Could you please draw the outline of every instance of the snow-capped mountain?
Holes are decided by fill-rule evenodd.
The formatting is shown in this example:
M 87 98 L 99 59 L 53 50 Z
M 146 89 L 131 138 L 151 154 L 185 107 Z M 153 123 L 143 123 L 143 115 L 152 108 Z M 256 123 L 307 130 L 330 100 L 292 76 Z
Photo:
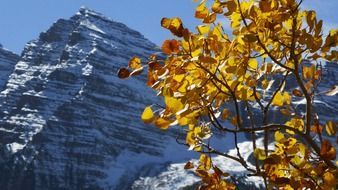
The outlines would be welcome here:
M 140 114 L 145 106 L 153 103 L 155 96 L 153 92 L 145 87 L 143 77 L 122 81 L 116 77 L 117 70 L 128 63 L 131 56 L 137 56 L 144 58 L 157 51 L 156 46 L 145 38 L 138 32 L 131 29 L 100 14 L 86 8 L 81 8 L 78 13 L 69 19 L 61 19 L 54 23 L 50 29 L 41 33 L 38 39 L 29 42 L 25 47 L 21 56 L 0 95 L 0 186 L 2 190 L 31 189 L 37 190 L 54 189 L 129 189 L 138 174 L 141 167 L 152 162 L 166 162 L 166 154 L 175 159 L 172 155 L 175 150 L 174 139 L 164 135 L 162 131 L 150 126 L 145 126 L 140 119 Z M 7 78 L 4 73 L 1 77 Z

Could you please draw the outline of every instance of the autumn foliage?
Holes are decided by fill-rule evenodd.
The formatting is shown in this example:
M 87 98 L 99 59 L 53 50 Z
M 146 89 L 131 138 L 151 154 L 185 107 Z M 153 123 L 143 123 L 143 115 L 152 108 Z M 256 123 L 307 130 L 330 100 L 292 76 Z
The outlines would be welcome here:
M 301 10 L 301 0 L 217 0 L 209 1 L 203 0 L 198 2 L 194 16 L 201 21 L 201 25 L 196 26 L 196 32 L 185 28 L 180 18 L 162 18 L 161 26 L 168 29 L 176 38 L 164 41 L 162 49 L 166 57 L 163 61 L 153 55 L 143 62 L 137 57 L 132 58 L 127 68 L 121 68 L 118 74 L 121 79 L 136 75 L 147 69 L 148 85 L 164 98 L 164 106 L 151 105 L 145 108 L 141 119 L 146 123 L 152 123 L 159 128 L 164 130 L 177 125 L 186 128 L 186 139 L 184 143 L 191 150 L 201 153 L 199 165 L 195 166 L 189 161 L 184 168 L 194 170 L 202 180 L 201 189 L 236 189 L 235 184 L 229 180 L 229 176 L 213 164 L 211 155 L 218 155 L 237 161 L 248 171 L 249 175 L 260 176 L 264 179 L 265 189 L 336 189 L 337 182 L 336 139 L 336 121 L 326 121 L 319 116 L 314 108 L 314 99 L 320 94 L 335 96 L 338 91 L 337 85 L 323 92 L 317 92 L 322 77 L 321 67 L 317 67 L 319 62 L 328 61 L 332 64 L 338 60 L 338 29 L 331 29 L 327 35 L 323 35 L 323 20 L 317 20 L 315 10 Z M 237 157 L 218 151 L 207 143 L 215 131 L 232 135 L 233 139 L 224 139 L 237 142 L 239 134 L 247 133 L 251 138 L 255 164 L 250 164 L 244 160 L 238 146 L 234 147 L 237 151 Z M 272 113 L 281 115 L 287 121 L 280 123 L 270 118 Z M 294 101 L 304 99 L 305 108 L 300 110 L 294 106 Z M 285 88 L 285 82 L 292 79 L 296 86 L 290 89 Z M 264 145 L 260 147 L 257 143 L 258 138 L 263 138 Z M 247 117 L 240 111 L 244 106 Z M 226 32 L 230 26 L 231 32 Z M 259 114 L 254 116 L 253 111 Z

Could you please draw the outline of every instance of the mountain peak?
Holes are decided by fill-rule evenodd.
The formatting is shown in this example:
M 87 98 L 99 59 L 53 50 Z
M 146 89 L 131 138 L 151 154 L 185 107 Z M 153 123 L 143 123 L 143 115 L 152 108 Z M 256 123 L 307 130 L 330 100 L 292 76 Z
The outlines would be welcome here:
M 86 17 L 94 16 L 95 17 L 99 17 L 106 20 L 113 20 L 109 18 L 98 12 L 94 11 L 94 10 L 89 8 L 85 6 L 81 6 L 79 10 L 76 14 L 77 15 L 82 15 Z

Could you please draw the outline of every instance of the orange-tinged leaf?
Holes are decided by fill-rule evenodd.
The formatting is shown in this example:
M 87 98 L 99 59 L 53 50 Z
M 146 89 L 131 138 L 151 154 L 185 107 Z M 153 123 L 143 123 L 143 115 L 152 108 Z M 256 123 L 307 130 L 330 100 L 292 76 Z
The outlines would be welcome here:
M 174 35 L 179 37 L 183 37 L 184 31 L 183 25 L 181 19 L 177 17 L 175 17 L 171 19 L 167 18 L 162 18 L 161 22 L 161 26 L 165 28 L 170 30 Z
M 308 11 L 306 16 L 306 20 L 310 28 L 310 31 L 313 29 L 316 18 L 316 14 L 315 11 Z
M 154 119 L 154 114 L 150 106 L 147 106 L 144 110 L 142 114 L 141 118 L 144 123 L 151 123 Z
M 334 135 L 336 135 L 337 127 L 336 128 L 336 123 L 332 121 L 327 121 L 325 127 L 327 134 L 331 136 Z
M 167 29 L 169 29 L 171 21 L 171 19 L 167 18 L 162 18 L 161 22 L 161 26 Z
M 169 128 L 169 127 L 172 122 L 169 120 L 162 118 L 158 118 L 157 120 L 156 118 L 154 125 L 155 123 L 155 126 L 163 130 L 165 130 Z
M 217 63 L 217 60 L 212 57 L 208 56 L 199 56 L 199 61 L 200 61 L 204 63 Z
M 195 17 L 201 19 L 203 19 L 208 16 L 209 12 L 207 6 L 206 8 L 205 2 L 202 2 L 202 4 L 201 2 L 195 10 Z
M 164 53 L 169 55 L 173 53 L 178 53 L 179 51 L 179 42 L 177 40 L 173 39 L 174 40 L 165 40 L 162 46 L 162 50 Z
M 293 89 L 292 93 L 294 96 L 301 97 L 303 96 L 303 93 L 298 89 Z
M 312 126 L 311 127 L 310 131 L 318 134 L 322 134 L 323 128 L 324 127 L 318 124 L 316 124 Z
M 118 74 L 117 74 L 120 79 L 124 79 L 129 77 L 130 75 L 130 71 L 126 68 L 121 68 L 118 70 Z
M 302 69 L 304 79 L 310 79 L 314 78 L 314 77 L 316 73 L 316 69 L 315 65 L 311 65 L 310 67 L 304 66 L 303 67 L 303 71 Z
M 185 164 L 184 169 L 187 169 L 185 170 L 190 169 L 194 168 L 194 164 L 190 161 Z
M 140 58 L 135 56 L 136 57 L 131 58 L 128 65 L 129 65 L 130 68 L 134 70 L 137 69 L 138 69 L 142 67 L 141 63 L 141 59 Z
M 154 74 L 150 69 L 148 72 L 147 86 L 152 87 L 156 81 L 155 76 L 154 78 Z
M 329 172 L 325 172 L 323 176 L 324 182 L 326 185 L 332 186 L 336 186 L 337 182 L 337 179 L 333 173 Z
M 213 23 L 216 19 L 216 15 L 217 17 L 216 12 L 215 14 L 214 12 L 209 14 L 204 18 L 203 23 Z
M 226 5 L 229 11 L 229 13 L 234 13 L 232 12 L 236 11 L 237 7 L 237 3 L 233 0 L 228 0 L 230 1 L 227 1 Z
M 230 113 L 230 111 L 229 110 L 225 108 L 226 109 L 223 109 L 221 116 L 222 119 L 225 120 L 229 117 Z
M 335 149 L 332 145 L 331 142 L 325 139 L 325 140 L 322 141 L 320 155 L 326 158 L 326 159 L 335 160 L 336 158 L 336 153 Z
M 155 61 L 151 61 L 147 63 L 149 64 L 148 65 L 151 70 L 158 70 L 162 68 L 161 64 L 159 62 Z

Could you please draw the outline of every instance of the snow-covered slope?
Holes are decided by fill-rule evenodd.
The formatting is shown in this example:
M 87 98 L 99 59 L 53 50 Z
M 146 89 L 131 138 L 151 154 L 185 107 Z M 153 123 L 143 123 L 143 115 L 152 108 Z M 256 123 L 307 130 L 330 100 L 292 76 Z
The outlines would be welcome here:
M 150 126 L 144 126 L 140 119 L 140 115 L 145 105 L 151 104 L 154 100 L 154 93 L 146 88 L 144 84 L 144 77 L 122 81 L 116 77 L 117 70 L 121 67 L 126 65 L 131 57 L 136 55 L 144 58 L 157 51 L 155 45 L 146 39 L 138 32 L 86 8 L 81 8 L 78 13 L 69 19 L 60 19 L 47 31 L 40 34 L 39 38 L 28 43 L 24 49 L 23 53 L 0 96 L 0 186 L 2 190 L 29 189 L 117 189 L 128 189 L 137 177 L 138 169 L 153 161 L 160 162 L 169 161 L 161 158 L 171 146 L 166 141 L 174 142 L 170 137 L 162 135 L 162 131 Z M 129 164 L 124 161 L 132 156 L 136 158 L 143 159 L 143 161 L 133 159 Z M 172 160 L 176 157 L 171 155 Z

